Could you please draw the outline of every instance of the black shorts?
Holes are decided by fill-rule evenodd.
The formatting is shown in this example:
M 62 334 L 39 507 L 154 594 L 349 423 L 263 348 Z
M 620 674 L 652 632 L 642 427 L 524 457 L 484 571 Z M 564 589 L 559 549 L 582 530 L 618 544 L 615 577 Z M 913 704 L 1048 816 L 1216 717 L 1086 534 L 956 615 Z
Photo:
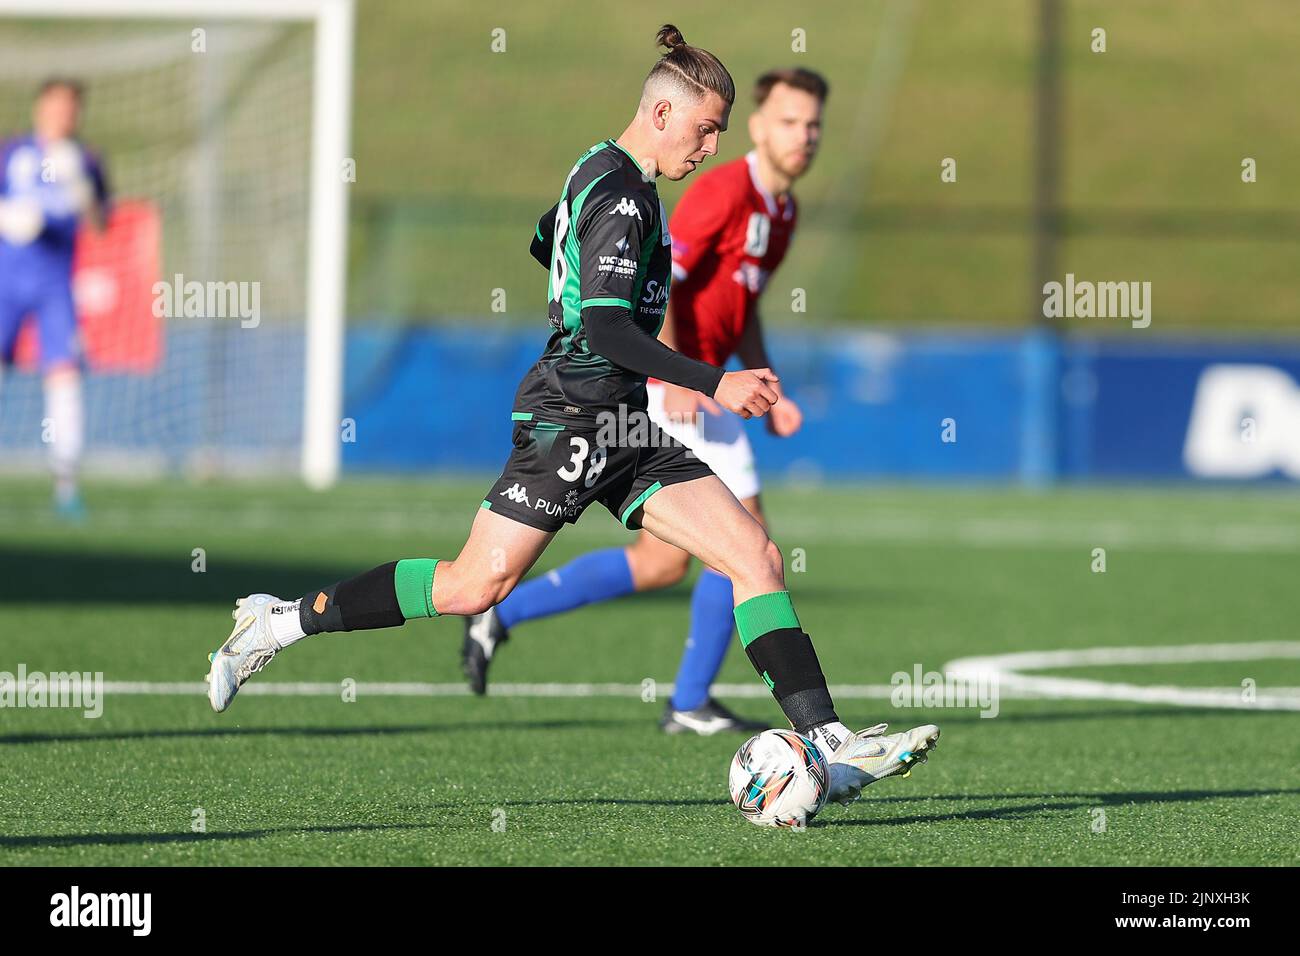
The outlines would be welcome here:
M 687 448 L 653 425 L 639 432 L 617 436 L 612 428 L 604 431 L 530 420 L 516 421 L 513 436 L 513 450 L 503 472 L 480 506 L 545 532 L 557 531 L 566 523 L 574 524 L 591 502 L 599 502 L 628 529 L 640 529 L 640 508 L 663 486 L 712 475 L 713 471 Z

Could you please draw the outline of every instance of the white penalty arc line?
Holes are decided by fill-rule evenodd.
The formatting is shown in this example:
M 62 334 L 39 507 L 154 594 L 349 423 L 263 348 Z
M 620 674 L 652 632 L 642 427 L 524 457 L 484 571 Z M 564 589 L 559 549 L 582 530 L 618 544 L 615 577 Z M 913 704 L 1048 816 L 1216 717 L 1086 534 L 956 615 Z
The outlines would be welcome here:
M 1136 647 L 1106 647 L 1070 650 L 1036 651 L 962 658 L 948 663 L 943 671 L 956 680 L 994 682 L 1002 695 L 1039 698 L 1109 700 L 1229 709 L 1300 711 L 1300 687 L 1272 687 L 1247 697 L 1243 688 L 1206 688 L 1133 684 L 1027 674 L 1021 671 L 1032 669 L 1141 664 L 1218 662 L 1300 658 L 1300 641 L 1265 642 Z

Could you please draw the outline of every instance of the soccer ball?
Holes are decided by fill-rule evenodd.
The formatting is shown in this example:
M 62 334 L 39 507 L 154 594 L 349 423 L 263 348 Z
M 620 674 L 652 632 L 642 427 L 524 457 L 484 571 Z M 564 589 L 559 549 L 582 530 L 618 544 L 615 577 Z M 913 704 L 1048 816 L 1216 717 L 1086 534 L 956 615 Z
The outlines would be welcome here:
M 824 756 L 811 741 L 791 730 L 773 729 L 764 731 L 745 742 L 736 753 L 730 766 L 729 789 L 734 803 L 746 818 L 755 825 L 778 827 L 801 827 L 812 819 L 826 804 L 829 770 Z

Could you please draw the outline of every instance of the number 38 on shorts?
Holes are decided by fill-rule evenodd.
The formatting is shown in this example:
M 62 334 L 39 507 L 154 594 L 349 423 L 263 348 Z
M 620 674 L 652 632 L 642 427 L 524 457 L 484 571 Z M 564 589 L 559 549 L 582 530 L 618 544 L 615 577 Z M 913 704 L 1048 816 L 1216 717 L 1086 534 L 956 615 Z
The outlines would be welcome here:
M 670 484 L 709 476 L 713 472 L 683 445 L 660 432 L 638 433 L 643 441 L 624 444 L 603 444 L 605 434 L 598 430 L 531 420 L 515 422 L 513 450 L 502 474 L 483 501 L 482 507 L 541 530 L 556 531 L 566 523 L 575 523 L 591 502 L 599 502 L 629 529 L 639 529 L 641 508 L 656 491 Z

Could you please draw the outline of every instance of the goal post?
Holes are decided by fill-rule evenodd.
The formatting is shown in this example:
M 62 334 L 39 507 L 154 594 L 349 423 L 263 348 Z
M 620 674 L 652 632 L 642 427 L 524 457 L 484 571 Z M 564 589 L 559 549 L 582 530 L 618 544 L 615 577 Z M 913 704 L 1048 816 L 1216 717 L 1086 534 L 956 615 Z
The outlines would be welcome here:
M 106 107 L 96 89 L 98 68 L 108 88 L 118 84 L 153 40 L 130 31 L 138 27 L 201 30 L 212 26 L 283 25 L 295 35 L 243 38 L 243 58 L 211 50 L 205 63 L 194 57 L 131 87 L 132 108 L 149 110 L 149 97 L 157 97 L 159 118 L 127 134 L 138 167 L 175 187 L 161 203 L 163 246 L 160 280 L 217 263 L 241 263 L 197 278 L 226 282 L 272 260 L 276 277 L 258 293 L 276 321 L 250 360 L 248 340 L 239 341 L 228 328 L 184 329 L 184 350 L 174 385 L 152 386 L 160 411 L 153 457 L 174 464 L 182 459 L 160 446 L 170 438 L 211 462 L 213 471 L 282 471 L 289 462 L 311 488 L 326 488 L 337 479 L 340 467 L 347 252 L 348 183 L 346 175 L 351 117 L 354 0 L 0 0 L 0 86 L 11 100 L 34 91 L 35 71 L 89 80 L 89 118 Z M 25 25 L 39 41 L 60 50 L 60 27 L 68 25 L 68 62 L 19 63 L 28 36 L 13 31 L 13 24 Z M 202 101 L 204 80 L 219 76 L 222 91 L 185 110 L 195 130 L 176 132 L 175 108 L 167 101 L 190 90 Z M 310 96 L 294 96 L 274 71 L 274 58 L 283 47 L 304 64 L 293 82 L 310 83 Z M 231 102 L 248 89 L 243 74 L 256 69 L 269 73 L 258 94 L 285 115 L 258 117 L 263 104 Z M 222 406 L 174 414 L 168 403 L 182 384 L 192 390 L 207 389 L 208 401 Z M 275 413 L 284 419 L 292 402 L 296 448 L 283 440 L 290 426 L 264 427 L 257 421 L 259 408 L 268 413 L 278 397 L 286 398 Z M 238 395 L 228 383 L 237 376 L 237 364 L 250 361 L 258 368 L 257 396 Z M 300 382 L 296 358 L 284 362 L 293 371 L 275 382 L 273 352 L 301 348 Z M 224 111 L 238 114 L 228 139 L 201 126 L 225 121 Z M 240 175 L 264 196 L 233 202 Z M 148 445 L 137 421 L 120 445 Z M 226 178 L 203 191 L 204 164 Z M 118 186 L 112 145 L 104 149 L 110 183 Z M 108 398 L 134 408 L 146 392 L 139 386 L 128 398 Z M 146 173 L 139 172 L 128 194 L 139 198 Z M 86 70 L 76 56 L 89 50 L 95 62 Z M 19 106 L 11 102 L 2 119 L 12 124 Z M 90 24 L 105 28 L 102 52 Z M 279 193 L 259 180 L 280 176 Z M 268 145 L 266 159 L 258 160 L 259 137 Z M 247 447 L 235 444 L 246 433 L 256 437 Z M 220 354 L 200 357 L 197 350 L 209 348 Z M 226 406 L 243 402 L 249 406 L 237 412 Z M 154 132 L 164 145 L 148 142 Z M 239 415 L 250 422 L 242 432 Z M 0 136 L 19 130 L 0 128 Z
M 316 4 L 316 45 L 313 114 L 312 206 L 310 219 L 307 306 L 307 333 L 302 460 L 302 476 L 310 487 L 325 488 L 336 480 L 340 465 L 346 277 L 347 189 L 342 167 L 349 141 L 354 13 L 352 0 L 323 0 Z

